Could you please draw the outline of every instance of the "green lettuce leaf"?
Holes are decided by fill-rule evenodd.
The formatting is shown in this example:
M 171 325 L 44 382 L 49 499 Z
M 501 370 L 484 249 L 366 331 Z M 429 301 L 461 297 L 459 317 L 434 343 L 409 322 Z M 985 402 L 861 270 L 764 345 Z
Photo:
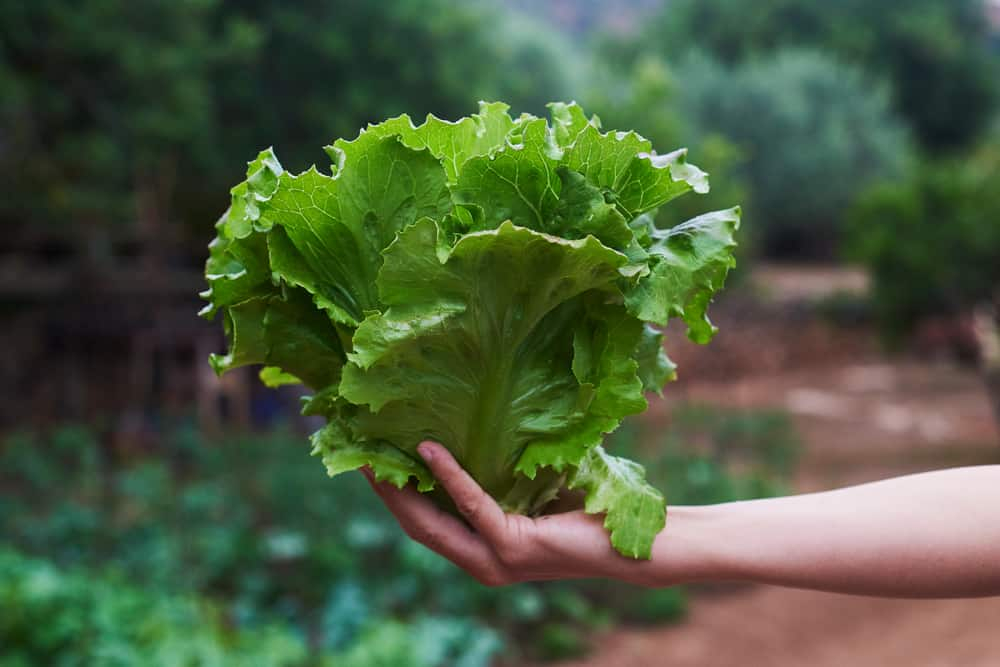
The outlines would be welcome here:
M 492 153 L 465 161 L 452 192 L 456 202 L 482 210 L 483 214 L 475 229 L 493 229 L 507 220 L 526 228 L 564 238 L 577 239 L 593 236 L 609 247 L 623 251 L 633 242 L 634 236 L 619 208 L 609 202 L 604 190 L 567 165 L 562 158 L 561 149 L 554 148 L 551 130 L 544 119 L 528 118 L 522 121 L 518 143 L 505 145 Z M 562 131 L 568 134 L 571 130 L 564 127 Z
M 617 305 L 595 305 L 592 299 L 586 315 L 582 316 L 574 329 L 572 372 L 587 399 L 586 412 L 570 433 L 535 440 L 527 446 L 517 465 L 516 471 L 534 479 L 539 467 L 546 466 L 561 472 L 579 464 L 591 448 L 600 444 L 604 435 L 618 428 L 624 416 L 642 412 L 647 406 L 643 393 L 643 384 L 637 375 L 638 363 L 632 356 L 640 342 L 642 324 Z
M 230 340 L 230 349 L 226 355 L 212 355 L 210 362 L 217 373 L 252 364 L 261 364 L 278 369 L 288 375 L 293 376 L 311 388 L 320 389 L 339 381 L 345 357 L 335 325 L 311 306 L 311 301 L 303 291 L 287 288 L 285 295 L 253 298 L 227 309 L 226 329 Z M 274 377 L 273 370 L 267 375 Z
M 333 147 L 340 159 L 334 177 L 323 175 L 314 168 L 298 176 L 285 173 L 280 177 L 278 190 L 261 208 L 261 216 L 281 229 L 286 238 L 277 233 L 269 237 L 272 267 L 277 273 L 313 294 L 319 307 L 327 311 L 335 321 L 354 326 L 368 313 L 379 308 L 375 282 L 382 259 L 381 251 L 394 240 L 398 232 L 422 216 L 442 217 L 450 210 L 450 201 L 442 165 L 426 151 L 416 151 L 402 145 L 396 137 L 379 138 L 372 134 L 363 134 L 353 142 L 337 141 Z
M 595 116 L 588 118 L 579 105 L 574 102 L 568 104 L 559 102 L 554 102 L 547 105 L 552 121 L 553 131 L 557 145 L 563 148 L 570 146 L 576 139 L 580 132 L 589 125 L 600 128 L 600 120 Z
M 424 123 L 415 127 L 409 117 L 405 114 L 376 125 L 370 125 L 364 132 L 377 137 L 398 136 L 404 145 L 415 150 L 426 149 L 443 164 L 449 182 L 454 183 L 463 164 L 470 158 L 490 154 L 504 146 L 508 134 L 514 129 L 515 123 L 508 113 L 509 105 L 497 102 L 491 103 L 481 102 L 479 113 L 452 123 L 429 114 Z M 336 144 L 326 149 L 335 162 L 340 162 Z
M 264 366 L 259 373 L 259 378 L 264 385 L 270 388 L 275 388 L 288 385 L 302 384 L 302 380 L 276 366 Z
M 593 125 L 588 125 L 579 134 L 572 145 L 567 149 L 562 161 L 567 167 L 584 175 L 589 181 L 613 194 L 613 200 L 626 218 L 630 219 L 652 210 L 690 191 L 704 193 L 708 191 L 707 174 L 686 162 L 686 150 L 682 149 L 665 155 L 655 155 L 649 142 L 634 132 L 614 132 L 602 133 Z
M 312 437 L 312 454 L 320 457 L 330 477 L 346 472 L 356 470 L 367 465 L 372 470 L 377 481 L 389 482 L 400 488 L 406 485 L 411 479 L 415 480 L 418 490 L 422 492 L 429 491 L 434 488 L 434 477 L 422 462 L 388 443 L 360 441 L 352 434 L 347 422 L 343 420 L 334 420 L 318 431 Z
M 559 163 L 549 155 L 549 127 L 544 119 L 534 118 L 522 123 L 517 144 L 508 144 L 493 154 L 476 157 L 466 161 L 460 169 L 453 193 L 456 202 L 478 206 L 484 211 L 483 227 L 492 230 L 507 220 L 520 227 L 546 232 L 552 211 L 558 202 L 559 180 L 556 171 Z
M 604 527 L 609 530 L 612 545 L 622 554 L 635 558 L 650 559 L 652 545 L 656 535 L 664 528 L 666 516 L 666 505 L 664 496 L 645 481 L 645 472 L 641 465 L 629 460 L 608 455 L 601 446 L 593 448 L 568 480 L 568 488 L 586 491 L 584 508 L 587 513 L 596 514 L 605 513 Z
M 681 317 L 688 326 L 688 335 L 694 342 L 707 343 L 717 331 L 707 316 L 707 308 L 715 292 L 722 288 L 729 269 L 735 265 L 733 251 L 736 246 L 734 235 L 740 224 L 740 209 L 736 207 L 703 215 L 665 231 L 655 231 L 654 241 L 648 250 L 652 260 L 650 273 L 625 295 L 626 304 L 635 315 L 643 320 L 665 325 L 670 317 Z
M 648 324 L 643 327 L 642 337 L 634 353 L 638 368 L 638 374 L 644 390 L 656 392 L 661 397 L 664 385 L 668 382 L 676 379 L 676 366 L 668 357 L 664 348 L 664 336 L 662 332 Z
M 283 170 L 271 149 L 266 149 L 247 165 L 247 180 L 231 189 L 231 206 L 216 223 L 217 236 L 210 244 L 205 273 L 209 288 L 200 295 L 210 302 L 199 314 L 211 319 L 220 308 L 233 305 L 255 296 L 264 296 L 274 292 L 268 261 L 265 236 L 254 229 L 259 223 L 260 214 L 259 203 L 270 199 L 277 187 L 277 181 Z

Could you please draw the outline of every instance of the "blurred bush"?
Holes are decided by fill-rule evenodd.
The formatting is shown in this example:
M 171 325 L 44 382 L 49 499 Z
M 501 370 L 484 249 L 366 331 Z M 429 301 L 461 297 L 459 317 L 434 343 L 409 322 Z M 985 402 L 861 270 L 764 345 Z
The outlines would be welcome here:
M 841 221 L 857 195 L 872 183 L 901 173 L 907 164 L 909 151 L 904 126 L 892 115 L 887 95 L 865 79 L 864 73 L 816 51 L 786 50 L 732 68 L 702 56 L 690 56 L 677 65 L 678 79 L 684 82 L 678 100 L 691 128 L 690 135 L 696 143 L 703 137 L 723 136 L 736 145 L 744 158 L 736 172 L 749 187 L 746 205 L 747 231 L 769 256 L 830 258 L 839 248 Z
M 156 594 L 141 590 L 114 577 L 95 577 L 91 572 L 59 570 L 47 562 L 25 557 L 6 549 L 0 549 L 0 664 L 4 667 L 99 665 L 110 667 L 199 665 L 206 667 L 248 665 L 298 666 L 307 664 L 307 647 L 300 637 L 275 624 L 237 631 L 229 626 L 217 607 L 196 597 Z
M 991 140 L 983 142 L 973 153 L 963 158 L 925 160 L 902 182 L 874 187 L 861 198 L 851 216 L 848 253 L 868 267 L 873 279 L 873 299 L 876 313 L 888 338 L 896 343 L 923 318 L 967 314 L 978 305 L 1000 304 L 1000 132 L 996 132 Z
M 663 5 L 660 14 L 645 23 L 645 42 L 657 45 L 661 52 L 676 58 L 692 47 L 704 50 L 732 67 L 789 46 L 819 49 L 840 61 L 851 64 L 890 84 L 892 107 L 909 123 L 921 145 L 931 151 L 960 149 L 971 145 L 990 122 L 1000 89 L 996 52 L 991 52 L 989 26 L 981 0 L 840 0 L 834 3 L 811 0 L 764 0 L 754 3 L 752 12 L 742 3 L 729 0 L 675 0 Z M 752 125 L 755 118 L 749 111 L 745 118 Z
M 19 571 L 37 569 L 75 583 L 89 579 L 84 572 L 95 573 L 93 586 L 60 584 L 75 597 L 59 604 L 71 620 L 88 609 L 162 603 L 166 609 L 203 607 L 192 595 L 213 599 L 206 617 L 225 619 L 223 638 L 194 611 L 183 611 L 176 627 L 163 629 L 154 638 L 182 636 L 188 624 L 205 625 L 203 644 L 239 642 L 240 633 L 279 627 L 272 635 L 282 651 L 304 644 L 311 653 L 333 656 L 335 665 L 463 666 L 486 665 L 505 643 L 507 655 L 554 658 L 580 654 L 588 648 L 593 631 L 616 621 L 647 623 L 673 621 L 684 615 L 687 599 L 681 589 L 651 591 L 607 581 L 554 582 L 497 589 L 483 587 L 446 561 L 405 537 L 359 475 L 329 480 L 300 437 L 282 432 L 209 441 L 184 428 L 173 429 L 160 450 L 122 460 L 102 447 L 87 428 L 67 427 L 46 435 L 25 433 L 7 438 L 0 447 L 0 532 L 7 547 L 48 558 L 54 566 L 10 558 L 0 578 L 20 579 Z M 774 415 L 681 408 L 669 433 L 643 433 L 632 425 L 615 434 L 611 448 L 640 452 L 651 477 L 673 503 L 715 502 L 778 493 L 792 459 L 782 449 L 789 440 L 787 419 Z M 95 642 L 118 642 L 143 651 L 136 624 L 118 617 L 116 634 L 103 637 L 101 627 L 94 628 Z M 44 644 L 45 625 L 20 624 L 18 644 L 0 641 L 0 665 L 14 646 L 31 648 Z M 0 596 L 0 618 L 17 618 L 35 607 L 36 601 Z M 83 650 L 79 644 L 62 644 L 66 661 Z M 127 599 L 120 603 L 113 592 L 122 589 Z M 263 658 L 261 664 L 285 664 Z M 61 574 L 64 567 L 81 574 Z

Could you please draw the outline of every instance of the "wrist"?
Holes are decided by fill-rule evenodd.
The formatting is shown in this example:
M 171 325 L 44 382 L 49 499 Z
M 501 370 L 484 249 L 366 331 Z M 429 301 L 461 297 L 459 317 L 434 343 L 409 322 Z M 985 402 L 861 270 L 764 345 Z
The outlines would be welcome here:
M 696 506 L 668 506 L 665 528 L 655 538 L 650 561 L 630 561 L 629 566 L 618 570 L 617 578 L 646 587 L 666 587 L 689 582 L 733 579 L 737 578 L 736 565 L 732 557 L 732 541 L 727 538 L 725 529 L 727 517 L 736 503 Z

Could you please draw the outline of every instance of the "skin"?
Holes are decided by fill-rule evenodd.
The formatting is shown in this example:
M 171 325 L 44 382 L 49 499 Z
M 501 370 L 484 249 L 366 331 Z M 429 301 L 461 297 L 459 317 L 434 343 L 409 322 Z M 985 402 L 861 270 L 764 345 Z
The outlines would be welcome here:
M 639 561 L 623 557 L 611 548 L 601 517 L 575 510 L 533 518 L 505 514 L 441 445 L 427 442 L 417 449 L 468 523 L 446 513 L 411 488 L 400 489 L 374 480 L 370 470 L 362 471 L 409 536 L 460 566 L 483 584 L 497 586 L 526 581 L 583 578 L 608 578 L 649 587 L 663 587 L 693 581 L 745 581 L 845 593 L 898 597 L 967 597 L 1000 595 L 1000 465 L 959 468 L 901 477 L 827 492 L 705 506 L 669 506 L 666 527 L 655 539 L 651 560 Z

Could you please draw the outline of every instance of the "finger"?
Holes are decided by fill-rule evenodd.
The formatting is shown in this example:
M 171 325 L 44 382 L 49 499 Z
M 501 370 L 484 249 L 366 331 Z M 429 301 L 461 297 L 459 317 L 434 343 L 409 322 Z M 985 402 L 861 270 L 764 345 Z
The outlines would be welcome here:
M 418 451 L 436 478 L 450 495 L 459 511 L 478 532 L 485 536 L 487 540 L 494 544 L 503 543 L 507 516 L 492 497 L 488 495 L 456 461 L 448 450 L 439 444 L 425 441 L 418 446 Z
M 491 549 L 478 536 L 471 532 L 456 518 L 440 510 L 428 499 L 411 487 L 400 489 L 389 483 L 376 481 L 369 468 L 362 470 L 372 487 L 409 536 L 457 565 L 482 581 L 496 581 L 500 576 L 499 564 Z

